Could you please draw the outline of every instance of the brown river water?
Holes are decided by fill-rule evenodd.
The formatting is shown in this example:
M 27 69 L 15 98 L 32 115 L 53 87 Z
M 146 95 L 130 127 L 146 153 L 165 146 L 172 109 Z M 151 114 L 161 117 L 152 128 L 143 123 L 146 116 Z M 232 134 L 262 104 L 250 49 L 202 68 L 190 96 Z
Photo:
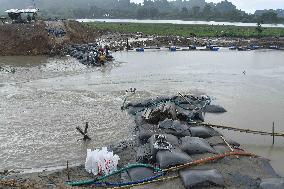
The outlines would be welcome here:
M 130 98 L 135 99 L 152 97 L 160 95 L 173 95 L 178 92 L 207 94 L 213 98 L 212 104 L 218 104 L 224 106 L 229 112 L 222 114 L 206 114 L 205 118 L 206 122 L 266 131 L 271 131 L 273 120 L 277 132 L 284 132 L 284 51 L 274 51 L 266 50 L 239 52 L 222 49 L 218 52 L 196 51 L 184 52 L 146 51 L 142 53 L 132 52 L 118 52 L 113 54 L 117 61 L 100 68 L 86 66 L 71 57 L 58 58 L 38 57 L 0 57 L 0 65 L 2 69 L 0 75 L 0 169 L 35 170 L 65 165 L 67 160 L 73 164 L 84 163 L 87 148 L 97 148 L 133 137 L 134 122 L 126 112 L 122 112 L 120 108 L 126 95 L 125 90 L 131 87 L 137 88 L 138 92 Z M 284 138 L 276 138 L 275 145 L 272 147 L 272 137 L 248 134 L 221 130 L 223 134 L 241 143 L 248 151 L 256 153 L 270 159 L 273 166 L 280 174 L 284 175 Z M 93 140 L 89 142 L 76 141 L 82 137 L 75 130 L 75 126 L 83 126 L 87 120 L 90 124 L 89 135 Z M 13 67 L 16 73 L 8 73 Z M 246 75 L 242 74 L 245 69 Z

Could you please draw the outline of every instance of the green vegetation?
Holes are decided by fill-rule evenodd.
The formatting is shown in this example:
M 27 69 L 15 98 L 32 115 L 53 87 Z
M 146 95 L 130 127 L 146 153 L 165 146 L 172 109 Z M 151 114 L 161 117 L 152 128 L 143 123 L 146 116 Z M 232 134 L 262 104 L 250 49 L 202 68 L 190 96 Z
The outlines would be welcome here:
M 131 33 L 142 32 L 149 35 L 158 35 L 165 36 L 170 35 L 187 37 L 191 36 L 202 37 L 284 37 L 284 28 L 265 28 L 260 26 L 252 27 L 225 26 L 224 25 L 220 26 L 206 25 L 187 25 L 165 24 L 157 24 L 123 23 L 113 23 L 93 22 L 91 23 L 85 23 L 87 26 L 102 30 L 122 32 L 123 33 Z M 259 32 L 260 28 L 257 27 L 261 27 L 262 32 Z

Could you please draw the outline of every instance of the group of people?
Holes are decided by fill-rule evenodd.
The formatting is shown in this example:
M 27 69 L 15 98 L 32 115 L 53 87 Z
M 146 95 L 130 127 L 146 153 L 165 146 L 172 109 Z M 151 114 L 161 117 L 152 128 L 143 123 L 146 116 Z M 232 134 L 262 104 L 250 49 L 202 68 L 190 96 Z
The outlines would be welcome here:
M 100 63 L 98 64 L 104 65 L 106 61 L 111 60 L 113 58 L 110 53 L 110 48 L 106 45 L 105 47 L 101 47 L 101 46 L 97 49 L 99 50 L 91 51 L 89 54 L 89 56 L 87 56 L 87 62 L 96 63 Z
M 76 45 L 70 48 L 69 50 L 69 54 L 75 58 L 77 58 L 81 63 L 89 65 L 93 65 L 98 66 L 106 64 L 104 63 L 111 60 L 113 59 L 113 58 L 111 54 L 110 48 L 108 45 L 104 46 L 105 47 L 95 44 L 86 44 L 82 45 Z

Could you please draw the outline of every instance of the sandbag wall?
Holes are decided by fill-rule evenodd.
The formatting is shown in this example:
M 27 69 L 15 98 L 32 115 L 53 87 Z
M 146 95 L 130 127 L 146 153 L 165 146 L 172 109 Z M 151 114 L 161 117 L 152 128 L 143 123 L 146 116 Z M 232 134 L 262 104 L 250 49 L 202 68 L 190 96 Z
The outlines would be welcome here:
M 163 170 L 213 156 L 216 156 L 228 153 L 232 151 L 237 152 L 241 152 L 240 144 L 225 137 L 219 132 L 211 127 L 203 126 L 200 123 L 204 121 L 204 113 L 222 113 L 227 111 L 223 107 L 211 104 L 211 99 L 207 96 L 179 95 L 181 96 L 163 97 L 159 97 L 140 102 L 128 103 L 121 108 L 126 110 L 135 117 L 137 141 L 137 148 L 136 161 L 140 163 L 151 164 L 157 166 Z M 233 159 L 224 159 L 223 165 L 208 166 L 204 168 L 183 169 L 178 172 L 179 177 L 182 182 L 182 187 L 173 184 L 165 188 L 202 188 L 206 187 L 221 188 L 259 188 L 263 189 L 270 188 L 280 189 L 284 188 L 284 179 L 278 176 L 266 159 L 261 158 L 243 159 L 235 156 L 238 162 L 233 163 Z M 127 174 L 128 178 L 133 181 L 155 176 L 157 174 L 152 169 L 146 168 L 137 168 L 128 170 Z M 235 167 L 239 167 L 248 172 L 238 172 Z
M 210 105 L 211 99 L 207 96 L 199 96 L 187 95 L 185 96 L 159 97 L 155 99 L 151 99 L 141 102 L 133 103 L 129 103 L 122 108 L 129 110 L 127 111 L 135 117 L 136 131 L 138 137 L 137 162 L 157 165 L 163 169 L 191 162 L 202 154 L 218 154 L 230 150 L 223 141 L 220 133 L 212 128 L 198 125 L 199 123 L 204 121 L 204 114 L 207 110 L 207 105 L 209 111 L 224 112 L 226 111 L 221 107 Z M 214 185 L 223 186 L 224 182 L 222 176 L 217 172 L 219 171 L 212 169 L 214 170 L 190 171 L 184 171 L 180 173 L 186 187 L 191 187 L 197 184 L 204 183 L 209 183 Z M 239 147 L 239 145 L 235 142 L 228 140 L 232 147 Z M 190 177 L 201 178 L 194 181 L 190 181 Z M 131 174 L 136 178 L 135 174 Z

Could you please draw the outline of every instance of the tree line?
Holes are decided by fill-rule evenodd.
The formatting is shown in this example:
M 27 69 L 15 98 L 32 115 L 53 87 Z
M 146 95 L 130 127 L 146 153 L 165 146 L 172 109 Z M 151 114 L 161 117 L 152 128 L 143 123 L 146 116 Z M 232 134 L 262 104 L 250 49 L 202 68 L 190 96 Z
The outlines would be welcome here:
M 257 11 L 256 14 L 250 14 L 238 9 L 235 5 L 227 0 L 224 0 L 218 3 L 208 3 L 204 0 L 176 0 L 172 1 L 164 0 L 146 0 L 142 3 L 134 3 L 129 0 L 71 0 L 35 0 L 35 4 L 41 11 L 41 15 L 46 18 L 55 18 L 53 17 L 62 18 L 119 18 L 142 19 L 172 19 L 193 20 L 222 21 L 245 22 L 277 23 L 284 22 L 284 17 L 278 17 L 284 13 L 279 10 L 269 10 Z M 3 0 L 0 3 L 0 7 L 5 8 L 17 8 L 28 4 L 31 0 L 21 0 L 20 2 L 15 0 Z
M 74 17 L 79 18 L 122 18 L 145 19 L 171 19 L 194 20 L 221 21 L 244 22 L 278 23 L 284 21 L 284 19 L 277 16 L 277 13 L 271 11 L 265 12 L 260 15 L 253 14 L 249 14 L 244 11 L 237 9 L 237 7 L 229 1 L 225 0 L 215 4 L 213 3 L 208 3 L 203 0 L 177 0 L 173 1 L 161 0 L 144 0 L 144 4 L 139 4 L 131 3 L 130 0 L 110 0 L 103 5 L 99 3 L 94 6 L 89 7 L 87 10 L 84 8 L 73 10 Z

